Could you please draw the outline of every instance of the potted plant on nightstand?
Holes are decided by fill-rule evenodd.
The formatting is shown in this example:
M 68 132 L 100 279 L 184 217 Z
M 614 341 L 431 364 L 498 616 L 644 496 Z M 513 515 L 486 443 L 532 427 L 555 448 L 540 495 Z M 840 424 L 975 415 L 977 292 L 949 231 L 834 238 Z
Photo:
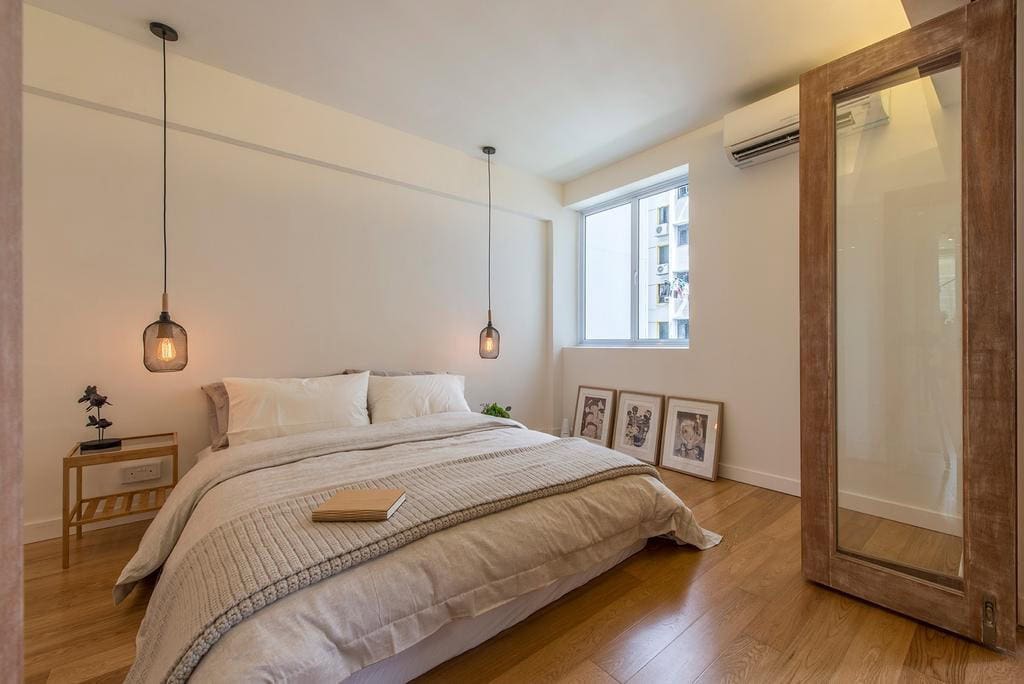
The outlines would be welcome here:
M 101 410 L 104 405 L 111 405 L 106 396 L 99 394 L 96 386 L 87 386 L 77 403 L 87 403 L 86 412 L 96 410 L 95 415 L 89 414 L 86 426 L 98 429 L 98 439 L 84 441 L 79 444 L 82 452 L 95 450 L 116 448 L 121 446 L 122 440 L 118 438 L 104 438 L 105 429 L 112 426 L 113 422 L 101 416 Z

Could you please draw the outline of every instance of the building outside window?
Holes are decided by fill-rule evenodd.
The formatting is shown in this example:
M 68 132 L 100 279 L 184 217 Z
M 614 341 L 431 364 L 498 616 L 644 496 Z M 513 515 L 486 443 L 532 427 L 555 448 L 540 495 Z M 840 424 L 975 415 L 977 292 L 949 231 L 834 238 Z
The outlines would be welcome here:
M 671 296 L 671 283 L 666 282 L 664 283 L 660 283 L 658 287 L 658 303 L 663 304 L 668 303 Z
M 689 297 L 689 196 L 686 179 L 681 178 L 605 203 L 581 213 L 580 265 L 581 283 L 580 298 L 580 344 L 615 344 L 688 346 L 690 330 Z

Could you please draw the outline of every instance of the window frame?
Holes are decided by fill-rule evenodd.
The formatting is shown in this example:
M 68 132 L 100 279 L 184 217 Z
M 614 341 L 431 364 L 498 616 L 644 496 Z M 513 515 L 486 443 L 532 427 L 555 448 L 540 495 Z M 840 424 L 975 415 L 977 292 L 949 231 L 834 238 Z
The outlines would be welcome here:
M 578 238 L 577 345 L 589 347 L 661 347 L 679 349 L 689 349 L 692 345 L 692 317 L 690 328 L 691 336 L 687 340 L 671 339 L 641 339 L 639 335 L 639 315 L 640 298 L 639 275 L 639 203 L 644 198 L 686 185 L 688 194 L 688 173 L 614 197 L 579 211 Z M 630 319 L 631 337 L 620 339 L 586 339 L 586 217 L 626 204 L 630 205 L 631 226 L 630 231 L 631 259 L 631 296 Z M 688 249 L 692 250 L 691 220 L 688 224 Z M 692 312 L 692 289 L 689 308 Z M 690 262 L 692 265 L 692 251 L 690 251 Z M 692 270 L 689 280 L 692 285 Z

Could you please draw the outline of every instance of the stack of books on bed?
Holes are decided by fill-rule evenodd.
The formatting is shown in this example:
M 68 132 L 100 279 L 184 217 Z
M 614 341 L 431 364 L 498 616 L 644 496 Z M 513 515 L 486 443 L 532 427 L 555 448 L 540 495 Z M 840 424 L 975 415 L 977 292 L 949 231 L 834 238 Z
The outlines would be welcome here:
M 355 490 L 340 490 L 335 495 L 312 512 L 312 521 L 319 522 L 383 521 L 389 519 L 405 500 L 405 491 L 401 489 L 357 489 Z

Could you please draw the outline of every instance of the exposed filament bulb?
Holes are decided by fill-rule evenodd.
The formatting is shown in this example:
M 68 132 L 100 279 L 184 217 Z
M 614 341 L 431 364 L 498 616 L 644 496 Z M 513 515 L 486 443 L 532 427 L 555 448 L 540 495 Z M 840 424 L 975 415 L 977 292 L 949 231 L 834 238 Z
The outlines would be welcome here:
M 159 360 L 163 362 L 171 362 L 177 357 L 177 350 L 173 339 L 169 337 L 163 337 L 158 340 L 158 348 L 157 355 Z

